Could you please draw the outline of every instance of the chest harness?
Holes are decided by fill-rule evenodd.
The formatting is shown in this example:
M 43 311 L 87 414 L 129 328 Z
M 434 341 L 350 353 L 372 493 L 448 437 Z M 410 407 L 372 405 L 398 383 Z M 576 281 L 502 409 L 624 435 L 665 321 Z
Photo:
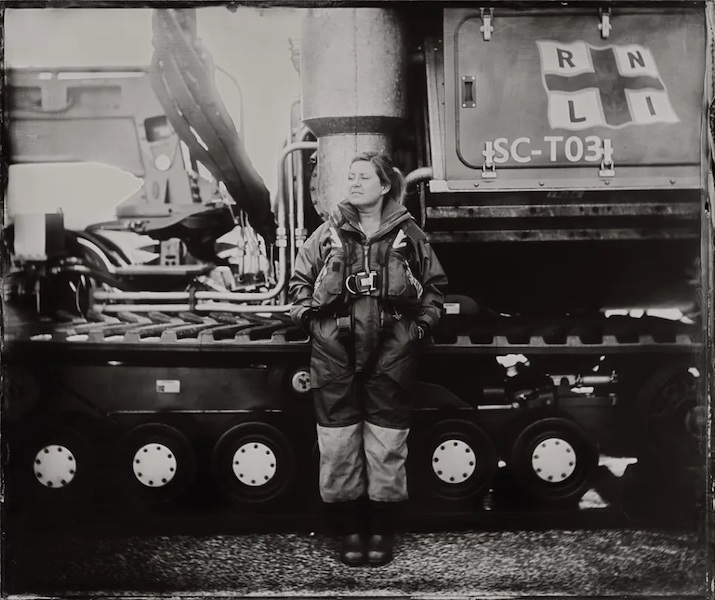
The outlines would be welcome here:
M 415 288 L 418 298 L 422 295 L 422 286 L 414 276 L 409 265 L 409 237 L 406 232 L 412 224 L 409 220 L 387 236 L 375 242 L 378 247 L 377 257 L 378 269 L 371 268 L 369 263 L 370 245 L 366 243 L 363 247 L 363 261 L 362 268 L 355 272 L 350 272 L 354 267 L 359 246 L 353 236 L 334 226 L 330 227 L 331 245 L 343 249 L 345 265 L 343 291 L 334 311 L 339 337 L 344 340 L 349 339 L 354 329 L 352 319 L 351 301 L 362 296 L 373 296 L 384 302 L 379 315 L 381 328 L 400 320 L 403 315 L 393 303 L 389 302 L 389 257 L 392 252 L 397 252 L 406 266 L 405 276 Z

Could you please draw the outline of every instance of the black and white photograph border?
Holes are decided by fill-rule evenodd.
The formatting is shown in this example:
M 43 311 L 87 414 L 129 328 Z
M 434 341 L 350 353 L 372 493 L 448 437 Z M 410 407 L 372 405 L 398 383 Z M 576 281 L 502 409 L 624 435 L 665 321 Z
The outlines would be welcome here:
M 713 447 L 713 278 L 715 134 L 715 8 L 711 0 L 533 0 L 529 2 L 440 0 L 202 2 L 77 0 L 70 2 L 4 0 L 2 10 L 2 237 L 1 598 L 201 597 L 478 599 L 531 598 L 715 598 L 715 451 Z

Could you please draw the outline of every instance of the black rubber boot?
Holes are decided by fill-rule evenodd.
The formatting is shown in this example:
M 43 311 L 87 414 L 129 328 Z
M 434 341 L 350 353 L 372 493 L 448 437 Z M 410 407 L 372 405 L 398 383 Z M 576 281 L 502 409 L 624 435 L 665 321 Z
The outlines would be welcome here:
M 363 518 L 363 502 L 360 500 L 336 503 L 331 506 L 336 517 L 338 533 L 342 536 L 340 555 L 340 561 L 349 566 L 359 566 L 364 564 L 366 556 L 363 535 L 364 531 Z
M 394 521 L 399 507 L 403 503 L 387 502 L 378 502 L 372 501 L 369 503 L 370 511 L 370 515 L 369 519 L 370 527 L 370 535 L 367 546 L 367 558 L 368 564 L 375 566 L 380 566 L 388 563 L 393 559 L 394 536 Z
M 362 566 L 365 562 L 365 548 L 363 539 L 360 533 L 354 533 L 343 536 L 340 553 L 340 561 L 349 566 Z

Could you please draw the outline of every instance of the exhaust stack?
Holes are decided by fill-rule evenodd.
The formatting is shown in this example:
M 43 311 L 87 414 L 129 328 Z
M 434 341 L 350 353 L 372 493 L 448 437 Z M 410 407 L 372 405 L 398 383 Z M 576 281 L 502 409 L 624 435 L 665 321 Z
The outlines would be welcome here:
M 357 153 L 370 150 L 392 154 L 392 132 L 406 115 L 405 81 L 407 52 L 403 27 L 395 11 L 381 8 L 335 8 L 310 10 L 303 21 L 301 51 L 302 120 L 318 140 L 317 182 L 312 200 L 319 214 L 325 218 L 345 196 L 347 171 L 350 159 Z

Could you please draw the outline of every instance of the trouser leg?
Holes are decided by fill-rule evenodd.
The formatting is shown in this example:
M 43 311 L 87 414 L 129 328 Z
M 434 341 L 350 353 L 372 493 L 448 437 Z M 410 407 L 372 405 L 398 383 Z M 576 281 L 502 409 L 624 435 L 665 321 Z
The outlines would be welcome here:
M 316 413 L 318 445 L 320 454 L 319 483 L 320 494 L 324 502 L 342 502 L 354 500 L 366 495 L 365 464 L 363 446 L 363 428 L 362 417 L 357 397 L 357 387 L 354 374 L 346 372 L 312 391 Z
M 366 420 L 363 432 L 363 440 L 366 462 L 368 493 L 370 500 L 381 502 L 399 502 L 407 499 L 407 480 L 405 464 L 408 451 L 407 443 L 411 405 L 410 397 L 404 388 L 386 373 L 378 370 L 365 380 L 365 406 Z
M 365 561 L 365 550 L 362 534 L 365 529 L 364 500 L 366 492 L 365 465 L 363 443 L 363 423 L 357 400 L 354 375 L 346 373 L 344 377 L 340 377 L 314 390 L 314 400 L 316 409 L 318 445 L 320 454 L 319 481 L 320 494 L 334 527 L 343 538 L 339 555 L 341 561 L 350 566 L 359 566 Z
M 329 503 L 355 500 L 364 496 L 366 492 L 365 465 L 363 450 L 363 423 L 359 423 L 343 427 L 331 427 L 317 426 L 319 450 L 320 454 L 319 477 L 319 489 L 322 500 Z
M 407 443 L 409 429 L 395 429 L 383 427 L 366 422 L 363 431 L 363 439 L 366 463 L 367 485 L 367 492 L 370 500 L 380 502 L 397 502 L 406 500 L 408 496 L 407 489 L 407 480 L 405 464 L 408 452 Z

